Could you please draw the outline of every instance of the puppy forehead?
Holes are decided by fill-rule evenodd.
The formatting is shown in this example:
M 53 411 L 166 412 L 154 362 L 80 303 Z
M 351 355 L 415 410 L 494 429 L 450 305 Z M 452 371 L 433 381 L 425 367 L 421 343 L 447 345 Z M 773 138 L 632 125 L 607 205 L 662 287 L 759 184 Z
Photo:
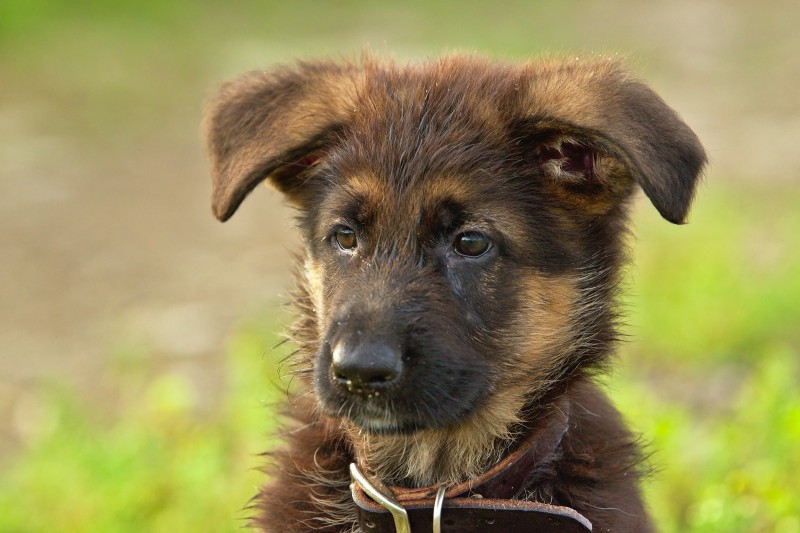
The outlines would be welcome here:
M 502 123 L 500 110 L 509 110 L 517 107 L 522 73 L 511 69 L 499 69 L 473 62 L 452 58 L 441 62 L 402 67 L 384 65 L 365 68 L 363 82 L 356 100 L 355 121 L 361 125 L 380 124 L 380 118 L 385 118 L 387 122 L 412 124 L 422 117 L 428 123 L 434 123 L 438 120 L 457 123 L 465 118 L 495 129 Z
M 332 148 L 330 162 L 333 187 L 329 188 L 324 207 L 330 215 L 370 222 L 381 222 L 382 226 L 404 232 L 430 223 L 430 218 L 458 205 L 473 223 L 495 220 L 515 222 L 508 227 L 522 228 L 524 221 L 519 211 L 519 188 L 509 167 L 509 112 L 517 107 L 519 81 L 513 72 L 490 73 L 476 65 L 445 62 L 437 65 L 405 69 L 385 69 L 368 71 L 355 104 L 353 120 L 344 126 Z
M 345 173 L 372 170 L 379 164 L 383 173 L 393 173 L 396 180 L 413 180 L 421 174 L 440 173 L 476 165 L 505 149 L 510 118 L 518 107 L 519 94 L 511 88 L 510 80 L 505 76 L 494 78 L 465 65 L 434 68 L 429 65 L 419 68 L 368 70 L 349 117 L 341 126 L 338 136 L 338 164 Z
M 377 172 L 361 172 L 343 177 L 340 183 L 325 202 L 324 209 L 331 218 L 341 217 L 369 227 L 375 226 L 403 233 L 423 227 L 434 229 L 438 227 L 462 224 L 492 227 L 513 237 L 525 238 L 527 215 L 521 205 L 526 201 L 512 190 L 505 190 L 504 179 L 491 180 L 491 176 L 453 173 L 428 175 L 411 183 L 398 183 Z
M 465 175 L 451 174 L 432 174 L 423 176 L 417 179 L 401 182 L 377 170 L 372 172 L 360 172 L 343 177 L 341 188 L 353 201 L 368 204 L 374 207 L 387 208 L 394 207 L 410 215 L 417 212 L 438 208 L 444 203 L 452 203 L 466 206 L 484 203 L 493 190 L 484 183 Z

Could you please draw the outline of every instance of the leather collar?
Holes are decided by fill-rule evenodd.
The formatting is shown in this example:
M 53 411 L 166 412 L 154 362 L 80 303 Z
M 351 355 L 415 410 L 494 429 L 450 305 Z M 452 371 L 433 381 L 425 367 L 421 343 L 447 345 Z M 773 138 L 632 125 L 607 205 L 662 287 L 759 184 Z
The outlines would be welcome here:
M 567 398 L 561 398 L 515 450 L 476 479 L 466 481 L 444 491 L 444 500 L 440 507 L 442 530 L 463 533 L 486 533 L 490 532 L 541 533 L 556 531 L 564 533 L 585 533 L 592 530 L 591 523 L 574 509 L 523 500 L 524 492 L 533 480 L 537 466 L 557 450 L 568 428 L 570 408 Z M 370 477 L 384 492 L 388 491 L 396 503 L 405 510 L 412 533 L 428 533 L 434 531 L 433 519 L 439 485 L 420 488 L 385 487 Z M 366 533 L 396 533 L 395 519 L 388 509 L 368 496 L 359 482 L 354 481 L 351 487 L 353 499 L 358 508 L 360 528 Z

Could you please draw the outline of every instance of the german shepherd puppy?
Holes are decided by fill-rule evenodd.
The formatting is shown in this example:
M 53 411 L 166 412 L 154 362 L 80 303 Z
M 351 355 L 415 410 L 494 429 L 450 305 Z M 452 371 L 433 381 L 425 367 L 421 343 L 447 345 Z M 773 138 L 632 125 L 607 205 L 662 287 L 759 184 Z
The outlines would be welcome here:
M 696 136 L 662 99 L 613 60 L 538 61 L 517 65 L 457 55 L 410 66 L 368 57 L 356 63 L 321 61 L 251 73 L 226 84 L 208 106 L 205 126 L 213 176 L 213 211 L 221 221 L 228 219 L 254 187 L 266 179 L 296 206 L 305 252 L 299 268 L 296 302 L 300 317 L 292 332 L 299 349 L 293 357 L 302 390 L 286 409 L 295 423 L 285 432 L 286 448 L 273 453 L 269 481 L 254 500 L 254 525 L 266 531 L 361 531 L 349 485 L 348 464 L 356 461 L 384 484 L 407 488 L 468 483 L 501 460 L 566 402 L 570 411 L 561 436 L 528 473 L 518 499 L 570 507 L 592 522 L 594 531 L 639 532 L 652 530 L 638 487 L 641 458 L 635 438 L 591 378 L 609 362 L 617 336 L 615 306 L 630 201 L 638 185 L 665 219 L 678 225 L 685 220 L 706 156 Z

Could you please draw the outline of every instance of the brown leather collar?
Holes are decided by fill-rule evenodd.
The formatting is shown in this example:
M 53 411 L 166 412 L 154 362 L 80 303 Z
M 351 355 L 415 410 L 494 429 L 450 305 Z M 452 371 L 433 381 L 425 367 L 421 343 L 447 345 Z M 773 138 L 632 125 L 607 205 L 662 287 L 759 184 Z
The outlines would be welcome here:
M 569 418 L 569 402 L 563 397 L 515 450 L 477 479 L 469 480 L 446 490 L 441 508 L 442 531 L 466 533 L 506 532 L 525 533 L 542 533 L 556 531 L 563 533 L 585 533 L 592 530 L 591 523 L 574 509 L 523 500 L 524 492 L 533 480 L 534 470 L 541 461 L 556 452 L 568 428 Z M 379 486 L 381 492 L 389 492 L 389 498 L 405 510 L 412 533 L 428 533 L 433 531 L 434 513 L 439 486 L 419 488 L 386 487 L 367 475 L 368 480 Z M 360 528 L 366 533 L 396 533 L 395 519 L 388 509 L 368 496 L 360 483 L 354 480 L 351 489 L 353 498 L 358 508 Z

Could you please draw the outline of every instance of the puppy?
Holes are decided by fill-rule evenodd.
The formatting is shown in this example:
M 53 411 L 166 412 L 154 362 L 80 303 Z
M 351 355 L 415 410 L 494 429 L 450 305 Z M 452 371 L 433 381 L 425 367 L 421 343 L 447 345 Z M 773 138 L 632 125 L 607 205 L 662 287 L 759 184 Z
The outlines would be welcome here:
M 227 220 L 254 187 L 266 179 L 296 207 L 305 253 L 298 270 L 295 370 L 301 389 L 286 411 L 294 421 L 285 433 L 286 447 L 273 453 L 268 482 L 254 500 L 254 525 L 266 531 L 473 531 L 651 531 L 638 486 L 641 458 L 635 439 L 592 379 L 609 361 L 617 337 L 615 304 L 630 200 L 639 186 L 666 221 L 683 224 L 706 158 L 698 138 L 658 96 L 613 60 L 540 61 L 517 65 L 458 55 L 406 66 L 368 56 L 358 63 L 319 61 L 252 73 L 226 84 L 209 104 L 205 122 L 213 179 L 213 209 L 218 220 Z M 388 512 L 393 502 L 406 510 Z

